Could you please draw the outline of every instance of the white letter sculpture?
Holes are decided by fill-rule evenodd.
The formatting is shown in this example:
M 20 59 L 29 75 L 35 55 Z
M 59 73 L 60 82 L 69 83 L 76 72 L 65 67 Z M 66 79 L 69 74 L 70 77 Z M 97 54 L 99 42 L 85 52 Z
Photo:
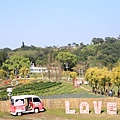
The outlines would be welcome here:
M 107 102 L 107 114 L 117 114 L 117 106 L 116 102 Z
M 95 114 L 100 114 L 101 113 L 102 101 L 98 101 L 98 104 L 97 101 L 93 101 Z
M 86 102 L 82 102 L 80 105 L 80 113 L 83 114 L 89 114 L 89 104 Z M 86 109 L 84 111 L 84 106 Z
M 75 110 L 70 110 L 69 107 L 69 101 L 67 101 L 65 102 L 66 110 L 66 114 L 75 114 Z

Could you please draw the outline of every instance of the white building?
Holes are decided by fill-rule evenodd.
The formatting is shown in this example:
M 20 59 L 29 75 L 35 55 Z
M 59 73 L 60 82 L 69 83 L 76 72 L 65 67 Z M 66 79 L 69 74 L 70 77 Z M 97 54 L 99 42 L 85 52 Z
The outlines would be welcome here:
M 46 72 L 47 74 L 48 70 L 47 67 L 36 67 L 32 66 L 31 68 L 30 66 L 30 73 L 41 73 Z

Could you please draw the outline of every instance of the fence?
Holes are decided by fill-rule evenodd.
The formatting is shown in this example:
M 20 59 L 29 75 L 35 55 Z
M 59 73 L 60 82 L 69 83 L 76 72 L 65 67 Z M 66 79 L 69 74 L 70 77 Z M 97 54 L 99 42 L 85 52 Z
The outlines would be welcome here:
M 79 109 L 81 101 L 82 102 L 87 102 L 89 105 L 90 109 L 94 108 L 93 107 L 93 101 L 102 101 L 102 108 L 107 108 L 107 102 L 116 102 L 117 104 L 117 109 L 119 109 L 120 111 L 120 98 L 61 98 L 57 99 L 42 99 L 43 103 L 44 101 L 44 105 L 46 109 L 46 110 L 57 109 L 65 109 L 65 101 L 69 101 L 70 105 L 70 108 Z M 0 101 L 0 112 L 9 112 L 10 102 L 11 101 L 6 100 L 8 101 Z

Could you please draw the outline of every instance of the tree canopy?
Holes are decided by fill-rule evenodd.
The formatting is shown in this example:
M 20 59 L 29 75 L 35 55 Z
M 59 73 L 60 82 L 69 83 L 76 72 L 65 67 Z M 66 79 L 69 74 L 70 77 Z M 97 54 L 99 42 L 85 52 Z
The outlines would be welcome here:
M 57 56 L 56 55 L 56 59 L 60 60 L 60 62 L 62 62 L 65 68 L 69 69 L 69 70 L 75 65 L 77 60 L 77 56 L 69 52 L 59 52 Z
M 18 72 L 21 67 L 24 67 L 29 68 L 30 67 L 30 63 L 29 59 L 24 57 L 18 56 L 13 56 L 9 59 L 8 59 L 3 63 L 2 68 L 7 71 L 10 72 L 11 71 Z
M 30 65 L 31 62 L 35 64 L 35 66 L 46 66 L 46 67 L 57 60 L 59 61 L 63 69 L 61 70 L 66 70 L 75 71 L 78 73 L 79 73 L 79 69 L 83 69 L 84 74 L 86 70 L 92 67 L 97 67 L 98 69 L 107 68 L 109 69 L 107 70 L 112 70 L 113 67 L 117 67 L 116 66 L 120 61 L 120 39 L 118 39 L 111 37 L 100 38 L 94 37 L 91 41 L 92 44 L 90 44 L 84 45 L 84 43 L 80 41 L 80 43 L 74 43 L 76 42 L 70 43 L 68 43 L 68 46 L 64 46 L 58 47 L 54 45 L 49 47 L 42 48 L 40 47 L 36 47 L 32 45 L 30 46 L 25 45 L 23 41 L 23 43 L 21 47 L 14 50 L 12 50 L 9 48 L 5 48 L 0 50 L 0 68 L 2 68 L 8 72 L 14 69 L 19 69 L 24 66 L 27 67 Z

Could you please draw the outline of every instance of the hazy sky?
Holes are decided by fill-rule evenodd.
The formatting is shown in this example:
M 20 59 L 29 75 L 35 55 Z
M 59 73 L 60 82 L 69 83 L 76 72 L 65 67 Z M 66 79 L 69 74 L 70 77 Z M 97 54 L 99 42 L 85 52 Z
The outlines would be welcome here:
M 117 38 L 120 34 L 120 0 L 0 0 L 0 48 L 3 48 L 7 47 L 13 49 L 20 47 L 21 47 L 23 41 L 27 46 L 33 45 L 37 47 L 54 46 L 52 45 L 59 46 L 64 46 L 74 42 L 78 44 L 82 42 L 85 44 L 90 44 L 91 41 L 93 37 L 99 37 L 104 39 L 106 37 L 113 37 Z

